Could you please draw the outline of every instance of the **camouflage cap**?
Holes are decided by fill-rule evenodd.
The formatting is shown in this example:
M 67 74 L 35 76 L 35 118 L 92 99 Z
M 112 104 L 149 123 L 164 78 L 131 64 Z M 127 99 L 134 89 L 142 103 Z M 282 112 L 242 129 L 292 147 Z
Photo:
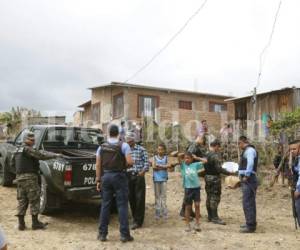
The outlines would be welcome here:
M 27 139 L 34 139 L 35 136 L 33 132 L 29 131 L 25 131 L 27 132 L 24 132 L 23 139 L 24 143 Z

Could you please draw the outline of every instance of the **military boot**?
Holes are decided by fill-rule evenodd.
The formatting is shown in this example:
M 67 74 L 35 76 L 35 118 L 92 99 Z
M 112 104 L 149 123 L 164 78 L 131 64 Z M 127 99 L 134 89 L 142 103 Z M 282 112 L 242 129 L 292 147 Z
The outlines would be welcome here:
M 24 231 L 26 228 L 24 217 L 23 215 L 19 215 L 17 216 L 18 218 L 18 228 L 20 231 Z
M 43 223 L 38 220 L 38 215 L 32 215 L 32 228 L 33 230 L 46 229 L 47 223 Z
M 182 217 L 185 217 L 185 206 L 183 202 L 182 207 L 180 211 L 180 214 L 178 214 Z
M 211 210 L 212 212 L 212 218 L 211 222 L 213 222 L 215 224 L 222 225 L 226 225 L 226 223 L 222 220 L 219 218 L 218 214 L 217 209 L 213 209 Z
M 212 220 L 212 212 L 210 208 L 210 207 L 207 206 L 207 212 L 208 218 L 208 222 L 211 222 Z

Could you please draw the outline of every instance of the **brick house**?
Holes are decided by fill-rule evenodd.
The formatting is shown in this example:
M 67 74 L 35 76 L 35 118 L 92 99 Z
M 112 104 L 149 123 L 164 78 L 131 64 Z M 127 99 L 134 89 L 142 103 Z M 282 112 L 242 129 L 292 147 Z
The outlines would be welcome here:
M 93 121 L 96 126 L 106 131 L 107 125 L 111 122 L 119 124 L 121 120 L 140 123 L 144 117 L 152 117 L 158 124 L 162 122 L 176 122 L 184 126 L 194 120 L 200 121 L 206 119 L 210 127 L 219 130 L 224 121 L 233 119 L 233 105 L 227 103 L 223 100 L 230 98 L 228 96 L 182 90 L 178 90 L 166 88 L 160 88 L 151 86 L 130 84 L 117 82 L 112 82 L 105 84 L 90 88 L 91 92 L 91 101 L 85 103 L 79 106 L 83 109 L 83 124 L 87 124 L 89 118 Z

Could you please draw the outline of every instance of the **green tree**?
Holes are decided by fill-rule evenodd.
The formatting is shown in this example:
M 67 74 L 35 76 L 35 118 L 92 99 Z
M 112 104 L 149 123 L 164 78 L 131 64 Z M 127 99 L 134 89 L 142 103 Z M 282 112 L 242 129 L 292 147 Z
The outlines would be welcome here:
M 5 124 L 8 128 L 8 133 L 9 135 L 13 135 L 18 132 L 21 128 L 22 123 L 22 119 L 26 119 L 27 117 L 38 116 L 38 117 L 42 115 L 41 114 L 40 112 L 33 109 L 30 109 L 22 107 L 12 107 L 10 112 L 6 112 L 0 113 L 0 124 Z
M 300 108 L 297 108 L 295 111 L 291 112 L 286 112 L 281 114 L 281 118 L 273 123 L 271 126 L 271 133 L 276 137 L 283 133 L 284 134 L 290 139 L 296 139 L 298 133 L 300 128 Z

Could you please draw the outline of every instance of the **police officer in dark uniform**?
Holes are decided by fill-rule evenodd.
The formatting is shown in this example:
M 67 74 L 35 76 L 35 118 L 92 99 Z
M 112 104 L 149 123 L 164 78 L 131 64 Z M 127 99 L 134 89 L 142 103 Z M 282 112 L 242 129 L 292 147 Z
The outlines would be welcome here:
M 221 144 L 219 140 L 215 140 L 210 143 L 210 151 L 207 155 L 207 163 L 204 165 L 205 169 L 205 188 L 207 195 L 206 205 L 208 216 L 208 221 L 216 224 L 223 225 L 227 225 L 224 221 L 219 218 L 218 213 L 218 206 L 220 202 L 221 198 L 221 192 L 222 188 L 221 185 L 222 181 L 221 178 L 221 174 L 226 175 L 234 175 L 234 174 L 221 167 L 221 163 L 219 154 L 220 150 Z
M 239 175 L 241 180 L 243 199 L 243 208 L 246 220 L 246 224 L 241 225 L 240 233 L 252 233 L 256 231 L 257 222 L 256 221 L 256 192 L 258 184 L 257 183 L 257 178 L 256 176 L 258 164 L 258 153 L 253 145 L 249 144 L 247 137 L 241 135 L 238 142 L 239 146 L 242 151 L 241 158 L 239 166 Z
M 97 151 L 96 164 L 96 172 L 97 190 L 102 192 L 102 199 L 99 228 L 98 240 L 103 241 L 107 241 L 108 228 L 110 213 L 110 208 L 115 194 L 119 217 L 121 240 L 123 242 L 133 241 L 133 238 L 130 234 L 128 218 L 128 184 L 126 172 L 127 166 L 132 165 L 133 161 L 131 155 L 131 150 L 129 145 L 119 140 L 119 130 L 118 126 L 113 124 L 109 128 L 109 136 L 108 141 L 100 146 Z
M 17 148 L 13 155 L 12 162 L 16 169 L 17 191 L 18 206 L 17 211 L 17 215 L 19 223 L 18 229 L 22 231 L 26 228 L 24 219 L 29 203 L 32 217 L 32 230 L 45 229 L 46 225 L 38 220 L 38 216 L 40 208 L 40 187 L 38 182 L 39 172 L 39 160 L 43 160 L 55 158 L 60 156 L 59 154 L 49 153 L 44 152 L 40 151 L 34 149 L 33 146 L 35 142 L 34 135 L 32 132 L 26 131 L 23 136 L 23 144 Z
M 289 144 L 290 153 L 291 153 L 294 160 L 293 163 L 292 168 L 293 178 L 292 187 L 294 191 L 295 206 L 296 210 L 297 217 L 297 221 L 300 227 L 300 140 L 297 140 L 290 143 Z

